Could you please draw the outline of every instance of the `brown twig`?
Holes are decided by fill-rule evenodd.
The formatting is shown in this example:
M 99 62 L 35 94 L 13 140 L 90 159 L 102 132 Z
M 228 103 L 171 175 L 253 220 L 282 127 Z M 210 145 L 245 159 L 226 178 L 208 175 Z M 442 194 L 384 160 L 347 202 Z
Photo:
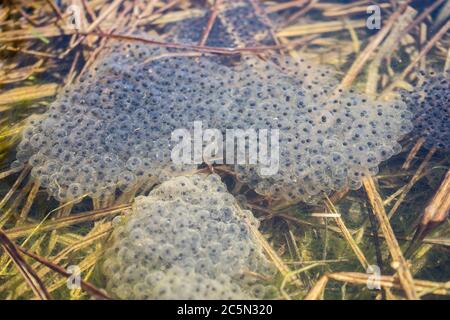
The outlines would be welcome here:
M 425 157 L 423 161 L 411 179 L 408 183 L 404 188 L 402 193 L 397 201 L 390 210 L 388 216 L 390 220 L 392 217 L 398 209 L 405 198 L 407 194 L 418 180 L 422 177 L 422 174 L 425 170 L 426 166 L 435 152 L 436 151 L 436 147 L 432 147 L 429 151 Z
M 18 172 L 22 170 L 24 168 L 22 167 L 16 167 L 18 168 L 14 168 L 3 172 L 0 172 L 0 180 L 5 178 Z
M 90 5 L 87 2 L 87 0 L 81 0 L 82 2 L 82 4 L 89 16 L 91 20 L 91 21 L 95 21 L 97 18 L 96 14 L 95 13 L 92 9 Z M 100 27 L 98 25 L 97 29 L 100 31 L 102 31 Z
M 79 45 L 84 39 L 87 34 L 89 34 L 99 26 L 101 22 L 109 16 L 114 10 L 118 8 L 123 1 L 124 0 L 117 0 L 112 3 L 111 4 L 96 20 L 91 23 L 84 32 L 78 32 L 83 35 L 72 45 L 65 52 L 60 55 L 60 57 L 65 57 L 71 50 Z
M 24 206 L 21 211 L 19 220 L 25 221 L 27 219 L 28 215 L 29 212 L 36 196 L 39 190 L 40 184 L 40 182 L 38 180 L 34 181 L 34 182 L 30 192 Z
M 214 24 L 219 13 L 219 9 L 222 0 L 216 0 L 213 7 L 211 11 L 211 14 L 209 18 L 200 40 L 198 44 L 200 46 L 204 46 L 206 43 L 209 35 Z
M 269 215 L 263 218 L 266 220 L 276 217 L 284 219 L 290 222 L 300 226 L 306 226 L 321 229 L 326 229 L 333 232 L 338 234 L 342 234 L 342 231 L 338 228 L 330 225 L 318 224 L 313 223 L 308 221 L 299 219 L 291 216 L 287 214 L 277 213 L 273 213 L 272 211 L 253 205 L 249 205 L 252 209 L 261 211 Z M 422 241 L 428 244 L 437 245 L 450 246 L 450 243 L 445 239 L 441 240 L 441 239 L 426 238 Z M 383 234 L 370 232 L 364 234 L 372 237 L 386 238 Z M 407 241 L 412 241 L 412 237 L 397 237 L 398 240 Z M 349 229 L 349 231 L 352 235 L 358 232 L 357 230 Z
M 18 248 L 22 253 L 34 259 L 42 264 L 46 266 L 53 271 L 58 273 L 65 277 L 69 278 L 73 275 L 68 272 L 63 268 L 33 253 L 27 251 L 22 248 Z M 111 298 L 103 292 L 94 286 L 84 280 L 80 279 L 80 285 L 82 289 L 94 296 L 100 299 L 107 300 L 111 300 Z
M 28 174 L 30 170 L 30 167 L 28 166 L 24 168 L 16 180 L 13 185 L 8 192 L 0 202 L 0 210 L 6 204 L 22 182 Z
M 333 193 L 330 197 L 330 201 L 334 204 L 338 203 L 338 202 L 346 197 L 350 190 L 348 187 L 344 187 L 344 188 L 340 190 Z
M 60 11 L 59 7 L 57 7 L 53 1 L 54 0 L 46 0 L 46 1 L 55 13 L 58 19 L 59 20 L 63 20 L 62 12 Z
M 329 276 L 327 275 L 323 275 L 310 290 L 306 296 L 305 295 L 304 300 L 319 300 L 323 295 L 326 286 L 329 280 Z
M 163 12 L 173 7 L 179 3 L 181 1 L 179 0 L 173 0 L 157 10 L 153 13 L 152 11 L 149 15 L 143 15 L 139 17 L 138 16 L 138 20 L 152 18 L 149 20 L 145 22 L 150 23 L 160 17 Z
M 288 18 L 286 22 L 287 24 L 292 22 L 296 20 L 304 15 L 314 7 L 314 5 L 319 1 L 317 0 L 310 0 L 310 2 L 303 8 Z
M 375 186 L 373 179 L 369 175 L 363 179 L 363 184 L 365 188 L 374 213 L 380 225 L 381 230 L 384 236 L 393 260 L 391 266 L 397 271 L 404 291 L 408 299 L 417 299 L 417 295 L 415 289 L 412 275 L 407 262 L 403 255 L 387 216 L 380 196 Z
M 130 205 L 120 205 L 115 207 L 90 211 L 78 214 L 74 214 L 70 216 L 62 218 L 57 219 L 46 223 L 41 223 L 36 225 L 32 225 L 17 227 L 10 229 L 6 231 L 9 237 L 13 238 L 17 238 L 25 236 L 33 232 L 45 232 L 50 231 L 80 223 L 92 221 L 125 211 L 125 210 L 130 209 Z
M 417 247 L 424 238 L 428 234 L 438 226 L 445 222 L 449 214 L 450 208 L 450 170 L 448 170 L 439 188 L 432 199 L 428 205 L 425 209 L 413 238 L 413 242 L 410 245 L 406 252 L 407 255 L 410 255 Z
M 36 273 L 23 258 L 18 251 L 19 248 L 12 242 L 4 232 L 0 228 L 0 244 L 11 259 L 17 267 L 19 271 L 25 280 L 29 285 L 36 296 L 42 300 L 50 300 L 51 298 L 43 283 Z
M 79 72 L 78 76 L 79 76 L 83 75 L 86 70 L 88 70 L 95 61 L 105 47 L 107 42 L 110 39 L 109 38 L 103 39 L 99 45 L 89 56 L 81 71 Z M 110 28 L 107 33 L 113 33 L 116 29 L 119 26 L 123 26 L 123 21 L 126 16 L 132 9 L 132 7 L 128 5 L 125 8 L 116 21 L 116 25 Z M 134 29 L 137 26 L 133 25 L 132 25 L 131 29 Z
M 261 246 L 274 265 L 285 279 L 290 281 L 300 287 L 302 286 L 300 279 L 295 275 L 279 256 L 276 252 L 256 227 L 249 220 L 242 211 L 243 210 L 237 204 L 235 208 L 241 212 L 243 220 L 247 225 L 251 233 L 256 240 Z
M 227 48 L 223 47 L 203 46 L 184 44 L 177 43 L 171 42 L 166 42 L 148 39 L 140 37 L 134 36 L 109 33 L 90 32 L 84 34 L 95 34 L 104 37 L 117 39 L 121 40 L 132 41 L 137 41 L 153 45 L 164 46 L 162 47 L 181 49 L 189 49 L 195 51 L 206 52 L 211 53 L 233 55 L 233 54 L 246 53 L 256 52 L 283 48 L 284 46 L 280 45 L 268 46 L 246 47 L 242 48 Z
M 381 274 L 385 269 L 382 252 L 381 248 L 380 241 L 378 234 L 378 224 L 373 213 L 368 210 L 367 211 L 370 223 L 372 235 L 373 235 L 372 240 L 375 249 L 375 253 L 377 264 L 379 267 Z M 384 289 L 382 292 L 382 296 L 383 300 L 386 300 L 386 292 Z
M 305 299 L 310 300 L 315 300 L 320 299 L 329 280 L 332 280 L 360 285 L 367 285 L 368 282 L 373 280 L 374 275 L 354 272 L 338 272 L 336 273 L 332 273 L 322 276 L 312 289 L 310 290 Z M 450 283 L 440 283 L 423 280 L 414 280 L 414 284 L 422 291 L 421 294 L 433 293 L 435 294 L 448 295 L 450 290 Z M 388 289 L 401 289 L 402 285 L 397 277 L 391 276 L 380 275 L 378 279 L 381 287 Z
M 425 19 L 438 7 L 446 0 L 438 0 L 428 7 L 411 23 L 406 29 L 402 31 L 402 37 L 410 32 Z
M 268 13 L 272 13 L 283 10 L 289 9 L 295 7 L 301 7 L 305 5 L 309 0 L 296 0 L 292 1 L 283 3 L 277 3 L 266 8 L 266 12 Z
M 364 254 L 354 239 L 351 233 L 346 226 L 341 216 L 339 215 L 333 218 L 335 222 L 341 231 L 344 238 L 350 246 L 354 253 L 364 270 L 368 268 L 369 264 Z M 335 207 L 328 197 L 326 198 L 325 204 L 330 212 L 337 214 L 338 213 Z
M 402 167 L 403 170 L 408 170 L 410 167 L 411 163 L 418 152 L 424 143 L 425 141 L 426 140 L 422 137 L 418 139 L 413 147 L 409 153 Z
M 409 4 L 410 0 L 409 0 L 402 3 L 399 7 L 389 18 L 386 22 L 385 26 L 376 34 L 369 44 L 360 54 L 355 60 L 340 84 L 339 89 L 345 88 L 350 86 L 358 75 L 372 54 L 378 47 L 389 32 L 400 16 L 405 10 Z
M 279 39 L 278 39 L 274 30 L 275 29 L 271 19 L 269 19 L 266 12 L 260 4 L 258 0 L 249 0 L 251 5 L 253 8 L 257 17 L 262 21 L 268 26 L 268 30 L 270 34 L 271 39 L 276 45 L 280 45 Z
M 450 21 L 448 21 L 427 43 L 417 56 L 410 63 L 399 76 L 396 77 L 393 81 L 383 92 L 380 97 L 384 97 L 396 87 L 398 83 L 404 79 L 414 68 L 417 63 L 427 54 L 440 39 L 446 34 L 450 27 Z
M 8 46 L 7 46 L 0 48 L 1 49 L 2 49 L 14 52 L 19 52 L 25 54 L 33 55 L 34 56 L 50 58 L 58 59 L 58 56 L 56 55 L 44 52 L 42 52 L 34 50 L 29 50 L 21 48 L 14 47 Z

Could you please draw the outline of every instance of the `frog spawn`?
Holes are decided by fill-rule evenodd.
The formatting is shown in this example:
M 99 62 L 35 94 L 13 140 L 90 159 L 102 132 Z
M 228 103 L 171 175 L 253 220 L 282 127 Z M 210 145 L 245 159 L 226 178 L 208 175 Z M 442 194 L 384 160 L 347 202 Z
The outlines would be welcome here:
M 277 289 L 245 273 L 249 271 L 268 276 L 273 275 L 274 269 L 264 256 L 261 248 L 254 239 L 249 229 L 249 224 L 256 228 L 258 223 L 250 211 L 242 211 L 237 207 L 235 199 L 227 191 L 219 176 L 214 174 L 210 175 L 199 174 L 191 176 L 177 177 L 163 183 L 146 197 L 142 196 L 137 198 L 129 218 L 119 223 L 114 230 L 111 245 L 106 252 L 102 269 L 107 281 L 107 291 L 116 297 L 123 299 L 239 299 L 274 298 L 277 293 Z
M 284 83 L 280 84 L 275 95 L 279 99 L 274 101 L 269 97 L 265 97 L 265 102 L 269 101 L 269 112 L 264 112 L 265 108 L 253 112 L 274 128 L 281 128 L 280 137 L 280 156 L 279 171 L 274 175 L 262 177 L 255 166 L 237 166 L 236 170 L 241 179 L 247 182 L 261 194 L 268 194 L 275 198 L 284 198 L 290 200 L 301 200 L 312 203 L 320 199 L 323 194 L 346 187 L 353 189 L 360 189 L 364 175 L 375 175 L 378 171 L 378 164 L 401 151 L 401 147 L 396 141 L 412 129 L 411 121 L 412 115 L 402 101 L 382 102 L 370 101 L 367 97 L 350 90 L 331 94 L 336 84 L 330 71 L 326 69 L 311 70 L 312 65 L 306 65 L 304 69 L 298 67 L 299 63 L 286 60 L 276 62 L 284 73 L 297 79 L 302 79 L 300 85 L 304 90 L 296 92 L 298 96 L 292 95 L 291 89 Z M 254 96 L 264 96 L 264 92 L 257 91 Z M 256 69 L 265 67 L 258 62 Z M 269 117 L 263 118 L 268 113 Z M 267 78 L 271 78 L 270 72 Z
M 416 87 L 413 91 L 403 93 L 403 99 L 413 114 L 414 134 L 416 136 L 423 137 L 425 140 L 424 146 L 428 148 L 435 146 L 439 149 L 449 151 L 450 145 L 450 71 L 440 74 L 431 74 L 425 79 L 421 85 Z
M 164 181 L 172 176 L 190 172 L 198 166 L 193 164 L 175 165 L 170 157 L 175 142 L 171 140 L 171 133 L 179 127 L 192 131 L 194 121 L 202 121 L 204 128 L 216 128 L 223 132 L 227 129 L 277 129 L 280 133 L 279 159 L 276 164 L 280 170 L 269 176 L 261 174 L 261 165 L 234 165 L 238 177 L 263 195 L 314 202 L 324 194 L 347 186 L 353 189 L 360 188 L 362 176 L 376 174 L 378 164 L 401 150 L 396 141 L 411 129 L 410 114 L 402 102 L 374 102 L 351 90 L 342 92 L 335 98 L 330 98 L 338 82 L 331 69 L 315 66 L 302 59 L 276 58 L 264 61 L 251 57 L 244 58 L 238 65 L 226 65 L 210 56 L 192 57 L 183 52 L 148 46 L 115 42 L 112 49 L 77 83 L 60 93 L 47 113 L 30 121 L 18 149 L 16 166 L 28 161 L 33 167 L 32 174 L 48 192 L 61 201 L 68 201 L 85 194 L 98 198 L 114 195 L 118 189 L 124 191 L 138 183 L 150 179 Z

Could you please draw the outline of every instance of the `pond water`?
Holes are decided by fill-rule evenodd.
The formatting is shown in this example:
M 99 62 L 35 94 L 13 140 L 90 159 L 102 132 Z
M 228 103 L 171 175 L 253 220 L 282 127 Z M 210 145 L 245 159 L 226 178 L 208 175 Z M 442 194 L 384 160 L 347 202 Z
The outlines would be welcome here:
M 17 270 L 17 257 L 0 250 L 0 297 L 4 299 L 57 298 L 186 299 L 311 299 L 318 278 L 330 277 L 322 296 L 327 299 L 448 298 L 449 254 L 449 210 L 450 80 L 449 21 L 450 7 L 446 1 L 414 1 L 400 4 L 378 1 L 188 1 L 184 2 L 100 0 L 71 5 L 65 1 L 42 1 L 20 6 L 0 5 L 0 226 L 5 239 L 14 244 L 68 270 L 93 284 L 94 288 L 78 291 L 44 266 L 26 259 L 41 281 L 40 290 L 33 290 Z M 295 279 L 287 275 L 298 269 Z

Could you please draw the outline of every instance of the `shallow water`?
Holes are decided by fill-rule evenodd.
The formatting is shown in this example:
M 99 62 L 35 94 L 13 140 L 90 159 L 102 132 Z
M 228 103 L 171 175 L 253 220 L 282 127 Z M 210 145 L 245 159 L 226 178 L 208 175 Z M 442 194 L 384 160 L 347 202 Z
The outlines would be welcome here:
M 366 13 L 367 7 L 347 1 L 325 2 L 300 11 L 298 7 L 284 8 L 281 1 L 255 7 L 248 1 L 224 2 L 206 39 L 203 34 L 211 16 L 211 6 L 195 1 L 184 6 L 164 9 L 161 16 L 144 13 L 140 20 L 129 14 L 126 4 L 112 9 L 118 16 L 106 16 L 94 32 L 105 32 L 114 26 L 114 36 L 100 38 L 92 34 L 83 39 L 73 31 L 74 24 L 85 31 L 93 20 L 87 12 L 85 26 L 66 20 L 59 22 L 70 35 L 58 35 L 60 29 L 54 27 L 55 15 L 44 2 L 31 5 L 22 12 L 12 9 L 2 19 L 0 41 L 3 45 L 0 102 L 0 226 L 14 242 L 66 268 L 76 265 L 98 289 L 108 287 L 102 268 L 104 250 L 111 245 L 108 235 L 116 227 L 114 216 L 132 214 L 129 206 L 137 196 L 144 196 L 172 177 L 200 172 L 217 172 L 242 209 L 248 209 L 261 223 L 254 239 L 279 270 L 268 279 L 272 297 L 303 299 L 321 275 L 340 272 L 356 272 L 364 276 L 370 275 L 369 265 L 378 266 L 382 275 L 394 275 L 390 255 L 399 248 L 410 259 L 407 274 L 415 279 L 433 281 L 432 286 L 448 281 L 448 211 L 444 204 L 449 192 L 433 202 L 448 169 L 449 107 L 448 56 L 449 35 L 445 33 L 446 9 L 440 6 L 427 19 L 398 40 L 398 35 L 435 2 L 415 1 L 390 24 L 390 19 L 399 10 L 385 3 L 381 6 L 380 27 L 393 29 L 358 68 L 357 63 L 383 30 L 367 26 L 374 16 Z M 34 295 L 5 253 L 1 252 L 0 297 L 7 299 L 29 299 Z M 386 298 L 386 293 L 350 279 L 347 284 L 332 280 L 325 289 L 325 299 Z M 244 157 L 242 163 L 231 162 L 223 156 L 231 149 L 224 138 L 237 130 L 254 130 L 257 138 L 242 141 L 251 151 L 233 151 L 234 160 Z M 399 244 L 385 243 L 387 229 L 379 226 L 381 213 L 373 209 L 368 181 L 375 181 L 379 196 Z M 87 299 L 90 293 L 73 293 L 62 283 L 56 283 L 57 275 L 44 270 L 40 277 L 53 297 Z M 396 297 L 416 297 L 427 290 L 419 285 L 408 292 L 408 282 L 401 282 L 393 293 Z M 297 270 L 308 265 L 312 267 L 279 291 L 285 270 Z M 417 225 L 428 212 L 439 212 L 437 222 L 419 235 Z M 197 139 L 196 124 L 201 120 L 205 131 L 217 140 Z M 173 266 L 158 252 L 163 263 L 146 267 L 160 272 Z M 273 156 L 268 163 L 249 163 L 253 157 L 261 160 L 264 147 Z M 98 16 L 112 3 L 105 1 L 90 9 Z M 176 162 L 173 148 L 194 153 Z M 448 290 L 427 295 L 423 299 L 448 298 Z M 417 64 L 416 58 L 433 39 L 438 40 Z M 188 217 L 196 214 L 188 206 L 174 203 Z M 276 168 L 275 174 L 262 174 L 262 167 Z M 268 130 L 269 139 L 264 140 L 260 130 Z M 443 209 L 425 210 L 430 203 Z M 202 145 L 208 147 L 212 153 L 202 153 Z M 166 292 L 158 298 L 175 298 Z M 201 298 L 217 297 L 206 292 Z M 212 265 L 221 259 L 211 256 Z M 182 200 L 195 204 L 196 198 Z M 59 8 L 66 13 L 64 0 Z M 152 231 L 168 232 L 164 227 Z M 223 149 L 216 144 L 222 138 Z M 417 234 L 421 241 L 411 240 Z M 443 75 L 439 79 L 430 72 Z

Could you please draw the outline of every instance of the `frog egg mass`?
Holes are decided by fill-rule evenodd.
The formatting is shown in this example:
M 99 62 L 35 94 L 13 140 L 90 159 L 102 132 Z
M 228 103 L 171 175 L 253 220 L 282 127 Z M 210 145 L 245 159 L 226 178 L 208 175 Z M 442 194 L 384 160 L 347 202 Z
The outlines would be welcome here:
M 425 146 L 429 148 L 434 146 L 447 152 L 450 144 L 450 130 L 449 126 L 450 120 L 450 70 L 441 74 L 432 74 L 424 80 L 423 84 L 415 88 L 412 92 L 403 94 L 403 98 L 414 115 L 413 121 L 415 128 L 414 135 L 425 138 Z
M 107 281 L 107 291 L 116 297 L 124 299 L 239 299 L 274 298 L 277 293 L 277 289 L 248 274 L 250 272 L 268 276 L 274 273 L 274 269 L 263 254 L 262 249 L 254 239 L 249 227 L 252 223 L 256 229 L 258 222 L 250 212 L 238 209 L 235 199 L 226 190 L 218 175 L 197 174 L 197 175 L 177 177 L 163 183 L 146 197 L 143 196 L 136 198 L 132 212 L 125 220 L 120 222 L 114 230 L 110 246 L 106 251 L 102 269 Z
M 201 121 L 204 128 L 213 128 L 223 132 L 229 129 L 279 130 L 279 149 L 273 164 L 277 169 L 272 175 L 261 174 L 261 165 L 228 163 L 236 171 L 238 179 L 247 183 L 259 193 L 277 198 L 297 199 L 312 202 L 325 193 L 347 187 L 358 190 L 363 176 L 377 173 L 378 164 L 400 151 L 399 138 L 411 130 L 411 115 L 402 101 L 376 102 L 349 89 L 333 95 L 338 80 L 330 69 L 313 65 L 304 59 L 274 58 L 264 60 L 247 55 L 237 62 L 228 63 L 213 56 L 188 55 L 185 51 L 114 40 L 111 48 L 80 81 L 63 90 L 44 115 L 31 119 L 18 149 L 16 166 L 28 162 L 33 167 L 32 174 L 48 192 L 60 201 L 67 201 L 87 194 L 93 198 L 103 197 L 128 188 L 137 182 L 152 178 L 159 181 L 196 169 L 196 164 L 174 164 L 170 154 L 176 142 L 170 136 L 178 127 L 192 130 L 194 121 Z

